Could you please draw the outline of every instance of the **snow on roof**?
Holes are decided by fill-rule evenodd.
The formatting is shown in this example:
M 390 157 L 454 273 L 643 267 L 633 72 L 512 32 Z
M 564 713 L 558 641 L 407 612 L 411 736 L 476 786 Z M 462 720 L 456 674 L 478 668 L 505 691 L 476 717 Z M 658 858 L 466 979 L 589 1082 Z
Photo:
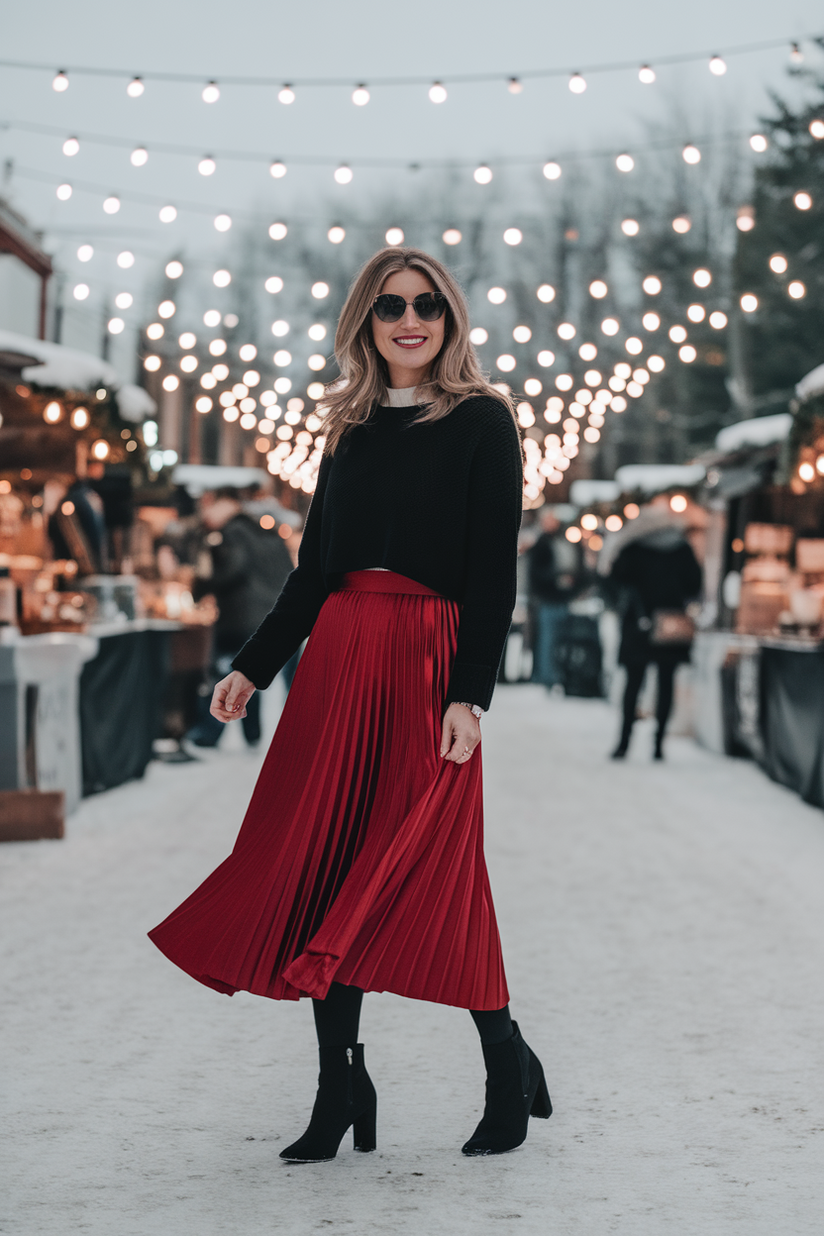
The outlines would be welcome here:
M 177 485 L 183 485 L 193 498 L 207 491 L 228 487 L 240 489 L 264 483 L 269 479 L 266 470 L 252 467 L 192 464 L 179 464 L 173 469 L 172 482 Z
M 24 381 L 43 387 L 56 387 L 65 390 L 76 390 L 87 391 L 103 384 L 116 390 L 121 384 L 115 368 L 107 362 L 90 354 L 73 350 L 62 346 L 0 329 L 0 351 L 15 352 L 37 358 L 39 364 L 24 368 L 21 375 Z
M 569 494 L 571 502 L 575 505 L 581 507 L 590 505 L 599 502 L 611 502 L 619 497 L 620 489 L 616 481 L 606 480 L 578 479 L 572 482 Z
M 651 495 L 679 486 L 687 487 L 697 484 L 705 478 L 705 468 L 699 464 L 692 465 L 627 465 L 616 470 L 615 479 L 622 493 L 639 490 Z
M 773 415 L 746 420 L 726 427 L 719 432 L 716 438 L 716 449 L 727 452 L 734 452 L 748 446 L 765 446 L 785 440 L 789 434 L 793 419 L 791 413 L 781 413 Z
M 117 403 L 120 414 L 123 419 L 133 422 L 140 422 L 154 415 L 157 410 L 157 405 L 154 399 L 142 388 L 132 384 L 124 384 L 117 390 Z
M 824 392 L 824 363 L 815 368 L 802 378 L 796 386 L 795 391 L 797 397 L 802 400 Z

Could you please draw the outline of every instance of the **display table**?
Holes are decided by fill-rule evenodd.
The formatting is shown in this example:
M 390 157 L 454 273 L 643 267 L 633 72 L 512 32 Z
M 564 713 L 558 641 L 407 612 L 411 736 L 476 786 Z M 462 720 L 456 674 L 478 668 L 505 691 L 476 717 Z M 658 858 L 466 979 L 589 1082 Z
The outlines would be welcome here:
M 57 632 L 24 637 L 8 632 L 9 642 L 0 644 L 0 704 L 3 720 L 0 730 L 0 789 L 11 790 L 64 791 L 66 813 L 70 814 L 78 804 L 81 794 L 80 729 L 78 719 L 78 680 L 82 667 L 98 653 L 98 640 L 88 635 Z
M 152 744 L 162 730 L 162 708 L 170 664 L 170 640 L 181 625 L 176 622 L 157 619 L 93 625 L 88 630 L 98 641 L 97 655 L 85 665 L 80 680 L 80 717 L 84 795 L 96 793 L 142 776 L 152 756 Z
M 824 808 L 824 646 L 817 641 L 763 639 L 762 643 L 760 680 L 761 692 L 763 754 L 759 761 L 773 779 L 797 791 L 806 802 Z

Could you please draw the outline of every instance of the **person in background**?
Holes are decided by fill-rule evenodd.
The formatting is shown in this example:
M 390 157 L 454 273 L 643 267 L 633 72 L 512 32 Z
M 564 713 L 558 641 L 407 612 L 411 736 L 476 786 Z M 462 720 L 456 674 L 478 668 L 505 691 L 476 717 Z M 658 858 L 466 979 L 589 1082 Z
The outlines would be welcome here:
M 687 604 L 699 595 L 703 574 L 686 536 L 685 523 L 670 511 L 666 496 L 641 509 L 640 515 L 607 541 L 598 563 L 598 573 L 607 578 L 618 594 L 622 623 L 619 663 L 625 667 L 627 676 L 623 702 L 623 720 L 619 742 L 612 754 L 613 760 L 626 757 L 636 716 L 637 703 L 648 665 L 657 665 L 658 683 L 656 709 L 657 726 L 653 758 L 663 760 L 663 741 L 673 702 L 675 673 L 679 664 L 689 661 L 691 642 L 688 626 L 683 626 L 679 638 L 677 616 L 685 617 Z M 674 615 L 676 619 L 675 639 L 663 641 L 657 635 L 662 618 Z
M 217 602 L 219 615 L 214 634 L 214 656 L 216 670 L 221 677 L 228 672 L 231 661 L 274 605 L 294 565 L 283 540 L 274 529 L 267 529 L 245 513 L 237 490 L 225 488 L 203 498 L 201 514 L 202 522 L 207 531 L 205 561 L 200 563 L 194 589 L 195 600 L 211 592 Z M 208 701 L 204 701 L 203 715 L 187 736 L 197 747 L 216 747 L 225 726 L 208 713 Z M 249 746 L 255 746 L 261 738 L 260 697 L 256 692 L 242 721 L 244 736 Z
M 566 540 L 561 530 L 561 524 L 553 511 L 547 509 L 541 516 L 541 532 L 529 551 L 529 585 L 534 617 L 534 644 L 532 681 L 541 683 L 550 689 L 562 681 L 557 657 L 560 629 L 569 611 L 569 604 L 582 588 L 583 570 L 580 548 Z

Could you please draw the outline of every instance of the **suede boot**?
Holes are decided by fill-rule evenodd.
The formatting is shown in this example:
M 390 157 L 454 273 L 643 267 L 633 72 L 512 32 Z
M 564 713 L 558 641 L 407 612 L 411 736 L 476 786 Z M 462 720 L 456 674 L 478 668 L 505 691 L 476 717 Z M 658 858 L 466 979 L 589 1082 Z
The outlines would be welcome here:
M 309 1126 L 303 1136 L 281 1152 L 280 1158 L 290 1162 L 319 1162 L 334 1159 L 348 1127 L 353 1126 L 355 1150 L 366 1152 L 376 1149 L 376 1092 L 364 1064 L 364 1049 L 362 1043 L 350 1047 L 319 1047 L 320 1069 L 317 1094 Z
M 541 1063 L 522 1038 L 517 1023 L 513 1022 L 514 1032 L 511 1038 L 499 1044 L 482 1045 L 487 1072 L 485 1112 L 472 1137 L 462 1146 L 462 1152 L 469 1156 L 500 1154 L 515 1149 L 526 1140 L 529 1116 L 546 1119 L 552 1114 L 552 1107 Z

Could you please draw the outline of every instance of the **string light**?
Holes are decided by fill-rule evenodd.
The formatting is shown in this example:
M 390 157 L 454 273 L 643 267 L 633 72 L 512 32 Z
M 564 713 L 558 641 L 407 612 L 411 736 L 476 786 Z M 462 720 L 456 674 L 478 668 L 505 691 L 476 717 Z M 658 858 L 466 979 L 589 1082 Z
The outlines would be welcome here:
M 77 301 L 82 301 L 88 298 L 90 294 L 90 289 L 88 285 L 84 283 L 78 283 L 73 289 L 73 296 Z
M 528 396 L 535 397 L 541 394 L 542 389 L 542 383 L 537 379 L 529 378 L 524 383 L 524 391 Z
M 177 209 L 172 205 L 166 205 L 159 210 L 159 220 L 163 223 L 170 223 L 175 221 L 177 217 Z
M 662 284 L 660 278 L 654 275 L 650 275 L 645 278 L 642 283 L 642 287 L 645 293 L 649 295 L 656 295 L 660 293 L 662 289 Z
M 548 284 L 543 284 L 538 287 L 536 294 L 540 302 L 547 304 L 553 301 L 556 293 L 554 287 Z
M 653 84 L 656 80 L 656 74 L 654 70 L 651 66 L 645 64 L 640 67 L 638 74 L 639 81 L 643 84 Z
M 70 420 L 72 427 L 77 430 L 81 430 L 87 427 L 90 422 L 90 416 L 87 408 L 79 407 L 72 412 Z
M 130 153 L 130 161 L 133 166 L 138 167 L 145 166 L 148 160 L 148 152 L 146 148 L 141 146 L 142 147 L 137 147 Z
M 161 323 L 152 323 L 147 326 L 146 331 L 147 338 L 153 341 L 156 341 L 163 337 L 165 333 L 165 329 Z
M 513 339 L 519 343 L 525 343 L 530 341 L 532 337 L 532 331 L 527 325 L 519 325 L 514 328 L 513 332 Z
M 242 361 L 247 362 L 254 360 L 257 356 L 257 347 L 253 344 L 245 344 L 240 347 L 239 352 L 239 357 Z M 259 380 L 259 375 L 255 375 L 255 381 L 249 380 L 254 371 L 249 371 L 244 377 L 244 381 L 249 385 L 256 385 Z
M 757 153 L 764 153 L 768 148 L 769 143 L 765 135 L 758 133 L 750 135 L 749 143 L 752 150 Z
M 189 354 L 181 358 L 180 363 L 180 367 L 182 371 L 188 374 L 193 373 L 198 367 L 198 358 L 190 354 Z
M 503 239 L 506 244 L 513 246 L 520 244 L 523 239 L 523 235 L 520 229 L 512 227 L 505 230 L 503 234 Z
M 661 322 L 659 315 L 653 312 L 646 312 L 642 318 L 642 324 L 645 330 L 650 331 L 655 331 L 660 328 Z
M 330 227 L 327 233 L 327 239 L 334 244 L 340 244 L 345 238 L 346 233 L 344 227 L 337 225 Z
M 80 147 L 79 140 L 75 137 L 70 137 L 64 141 L 62 148 L 63 154 L 69 157 L 75 156 L 79 151 Z
M 444 231 L 442 238 L 443 242 L 448 245 L 453 246 L 461 243 L 462 237 L 462 233 L 456 228 L 449 228 Z
M 57 187 L 56 194 L 59 201 L 66 201 L 70 199 L 72 195 L 72 186 L 66 182 Z
M 726 63 L 722 57 L 718 55 L 711 56 L 708 67 L 711 73 L 716 76 L 721 76 L 725 74 L 727 70 L 727 66 Z
M 665 360 L 660 356 L 656 355 L 652 355 L 647 358 L 647 366 L 653 373 L 661 373 L 665 368 Z
M 328 284 L 320 280 L 311 286 L 311 295 L 317 299 L 323 299 L 329 295 L 330 288 Z
M 178 343 L 180 347 L 185 350 L 189 350 L 195 347 L 197 340 L 193 332 L 184 332 L 179 336 Z
M 138 98 L 144 93 L 145 87 L 143 81 L 139 76 L 135 76 L 127 85 L 126 90 L 127 95 L 131 98 Z
M 61 93 L 67 90 L 69 86 L 69 80 L 67 74 L 61 69 L 52 80 L 52 87 L 55 92 Z
M 687 307 L 686 313 L 689 320 L 694 323 L 698 323 L 704 320 L 706 313 L 704 306 L 697 304 L 692 304 Z
M 398 227 L 391 227 L 386 231 L 385 238 L 387 245 L 394 246 L 399 246 L 403 244 L 404 240 L 404 233 L 402 229 Z
M 165 273 L 168 278 L 173 279 L 177 279 L 183 274 L 184 268 L 182 263 L 178 260 L 172 260 L 165 266 Z
M 108 214 L 115 214 L 119 212 L 121 204 L 120 200 L 116 195 L 111 195 L 104 200 L 103 205 L 104 212 Z
M 224 269 L 220 269 L 213 274 L 213 283 L 215 287 L 224 288 L 228 286 L 231 282 L 231 275 L 229 271 Z
M 172 300 L 165 300 L 158 306 L 158 315 L 165 320 L 175 315 L 176 310 L 176 306 Z
M 575 72 L 570 76 L 568 84 L 569 90 L 576 94 L 580 94 L 586 91 L 587 85 L 586 80 L 579 72 Z
M 635 162 L 632 156 L 627 153 L 621 153 L 616 158 L 615 163 L 618 170 L 625 173 L 631 172 L 635 166 Z
M 555 384 L 558 390 L 568 392 L 574 384 L 572 376 L 568 374 L 558 374 L 555 379 Z
M 286 224 L 282 222 L 275 222 L 268 228 L 268 235 L 272 240 L 279 241 L 285 238 L 288 232 L 288 229 Z
M 681 361 L 685 363 L 693 363 L 697 357 L 697 352 L 694 346 L 686 344 L 679 348 L 678 356 Z
M 740 308 L 746 313 L 752 313 L 756 311 L 758 307 L 758 299 L 754 294 L 746 293 L 740 297 Z
M 708 322 L 711 327 L 715 329 L 723 329 L 727 324 L 727 315 L 720 311 L 713 311 L 709 316 Z
M 295 92 L 290 84 L 285 83 L 278 92 L 278 101 L 284 105 L 290 105 L 295 102 L 296 96 Z
M 558 325 L 557 329 L 557 333 L 560 338 L 566 341 L 568 341 L 575 337 L 576 333 L 577 333 L 576 328 L 572 323 L 564 322 Z
M 675 232 L 682 235 L 688 233 L 691 228 L 691 221 L 687 215 L 681 215 L 675 217 L 672 221 L 672 227 Z
M 638 337 L 630 336 L 625 342 L 625 347 L 628 353 L 632 355 L 639 355 L 643 350 L 643 342 Z
M 788 286 L 787 290 L 790 297 L 794 299 L 798 299 L 803 298 L 806 294 L 806 288 L 803 282 L 797 280 L 791 282 Z
M 280 160 L 275 160 L 270 163 L 269 169 L 270 175 L 277 180 L 283 177 L 287 174 L 287 166 Z
M 743 206 L 738 209 L 736 217 L 736 225 L 738 229 L 743 232 L 747 232 L 753 230 L 755 226 L 755 216 L 754 207 L 750 206 Z
M 281 338 L 288 334 L 290 330 L 289 323 L 282 319 L 274 322 L 271 327 L 272 334 L 276 337 Z
M 497 357 L 496 363 L 496 367 L 502 372 L 508 373 L 515 369 L 517 362 L 515 357 L 510 354 L 503 354 Z
M 801 191 L 794 194 L 793 202 L 797 209 L 804 211 L 811 209 L 813 204 L 813 200 L 811 196 L 808 192 Z
M 203 89 L 202 94 L 202 98 L 205 103 L 215 103 L 220 97 L 220 91 L 216 81 L 210 81 Z
M 543 367 L 547 368 L 552 366 L 555 361 L 555 354 L 550 350 L 541 350 L 537 355 L 537 362 Z
M 433 83 L 428 92 L 428 96 L 431 102 L 435 104 L 440 104 L 446 101 L 447 97 L 447 91 L 441 82 L 437 81 Z
M 232 227 L 232 218 L 227 214 L 218 214 L 214 220 L 214 228 L 220 232 L 226 232 Z
M 334 178 L 337 183 L 341 185 L 349 184 L 353 178 L 353 174 L 352 169 L 348 165 L 342 164 L 334 171 Z
M 213 402 L 211 398 L 207 396 L 199 396 L 195 402 L 195 407 L 198 412 L 202 414 L 208 413 L 213 408 Z
M 473 173 L 473 177 L 476 182 L 481 185 L 489 184 L 493 178 L 493 174 L 490 168 L 486 165 L 482 164 L 477 167 Z
M 609 317 L 602 321 L 600 328 L 602 333 L 610 337 L 616 335 L 620 328 L 619 320 Z
M 510 93 L 516 95 L 522 93 L 523 89 L 523 85 L 519 78 L 515 77 L 508 78 L 507 88 Z
M 671 327 L 668 333 L 668 337 L 672 342 L 677 344 L 682 343 L 687 339 L 687 331 L 682 325 L 676 324 Z
M 82 244 L 77 251 L 77 259 L 82 262 L 87 262 L 91 260 L 94 254 L 94 247 L 90 244 Z
M 216 161 L 210 156 L 206 156 L 199 161 L 198 166 L 198 172 L 204 176 L 210 176 L 216 171 Z
M 608 285 L 602 280 L 594 280 L 589 286 L 589 292 L 592 297 L 598 299 L 602 299 L 606 297 L 608 293 Z
M 370 93 L 364 84 L 359 84 L 352 93 L 352 102 L 357 106 L 364 106 L 370 102 Z
M 544 164 L 542 169 L 544 177 L 550 180 L 557 180 L 562 174 L 562 170 L 559 164 L 554 161 L 549 161 Z
M 498 305 L 505 302 L 507 294 L 505 289 L 496 286 L 489 289 L 487 293 L 487 299 L 493 304 Z
M 587 342 L 581 345 L 578 350 L 579 357 L 586 362 L 590 362 L 594 360 L 598 353 L 598 349 L 596 345 Z M 600 382 L 600 374 L 598 379 Z
M 798 42 L 792 42 L 789 55 L 790 63 L 796 67 L 803 63 L 804 57 Z
M 824 139 L 824 120 L 820 119 L 813 119 L 809 125 L 809 131 L 812 137 L 817 140 Z
M 710 286 L 712 279 L 712 275 L 707 269 L 699 268 L 693 272 L 692 278 L 696 286 L 703 288 Z
M 207 310 L 203 316 L 204 325 L 210 328 L 215 328 L 220 324 L 221 318 L 221 313 L 217 310 Z
M 168 392 L 174 392 L 180 387 L 180 381 L 176 374 L 170 374 L 163 378 L 162 385 L 163 389 Z
M 622 220 L 621 229 L 624 235 L 631 237 L 637 236 L 640 230 L 640 226 L 637 220 L 630 218 Z
M 129 309 L 133 304 L 134 299 L 132 294 L 128 292 L 120 292 L 115 297 L 115 303 L 116 307 L 122 310 Z
M 788 262 L 786 258 L 783 254 L 776 253 L 771 256 L 769 260 L 769 267 L 774 273 L 781 274 L 785 273 L 788 267 Z

